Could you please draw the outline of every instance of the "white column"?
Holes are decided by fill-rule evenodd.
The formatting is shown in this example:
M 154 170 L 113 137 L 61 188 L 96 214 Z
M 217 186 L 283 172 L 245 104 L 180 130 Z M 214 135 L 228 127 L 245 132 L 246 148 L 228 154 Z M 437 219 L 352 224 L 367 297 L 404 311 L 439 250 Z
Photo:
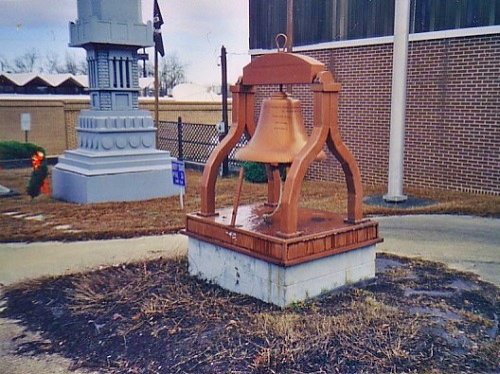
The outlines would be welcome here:
M 383 200 L 390 202 L 399 202 L 404 201 L 408 198 L 403 193 L 404 157 L 405 131 L 406 100 L 407 80 L 407 63 L 408 41 L 410 10 L 410 0 L 395 0 L 394 38 L 393 51 L 393 63 L 392 86 L 390 138 L 388 182 L 388 191 Z

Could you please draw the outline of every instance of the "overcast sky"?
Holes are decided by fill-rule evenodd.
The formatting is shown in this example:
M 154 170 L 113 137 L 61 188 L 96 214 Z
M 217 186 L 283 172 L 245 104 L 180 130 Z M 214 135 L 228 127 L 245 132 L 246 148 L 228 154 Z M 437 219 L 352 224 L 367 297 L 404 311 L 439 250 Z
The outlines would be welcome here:
M 158 0 L 165 23 L 162 28 L 163 38 L 166 52 L 176 52 L 180 59 L 187 64 L 187 79 L 195 83 L 207 84 L 220 82 L 220 69 L 218 65 L 221 45 L 225 45 L 228 52 L 228 68 L 229 82 L 233 84 L 241 73 L 242 67 L 249 62 L 248 49 L 248 0 Z M 36 50 L 43 58 L 49 50 L 55 52 L 63 58 L 66 51 L 82 57 L 86 54 L 82 48 L 68 48 L 69 36 L 68 23 L 77 19 L 77 0 L 0 0 L 0 57 L 11 59 L 30 50 Z M 152 20 L 153 0 L 142 0 L 143 21 Z

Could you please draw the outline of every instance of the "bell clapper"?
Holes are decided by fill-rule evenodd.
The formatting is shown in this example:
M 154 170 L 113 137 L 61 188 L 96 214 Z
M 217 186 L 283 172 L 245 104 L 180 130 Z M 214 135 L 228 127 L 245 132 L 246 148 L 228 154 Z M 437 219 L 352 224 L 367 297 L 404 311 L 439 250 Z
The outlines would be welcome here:
M 236 222 L 237 213 L 241 195 L 241 191 L 243 182 L 244 173 L 244 169 L 245 168 L 241 167 L 239 172 L 239 176 L 236 194 L 233 204 L 233 208 L 230 226 L 233 227 L 235 226 Z

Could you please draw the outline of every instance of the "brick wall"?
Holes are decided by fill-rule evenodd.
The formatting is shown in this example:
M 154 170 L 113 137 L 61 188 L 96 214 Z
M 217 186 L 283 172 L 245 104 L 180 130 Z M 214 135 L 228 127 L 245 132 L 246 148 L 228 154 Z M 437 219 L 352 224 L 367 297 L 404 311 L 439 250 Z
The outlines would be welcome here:
M 76 128 L 79 114 L 82 109 L 89 109 L 89 97 L 60 99 L 55 98 L 49 99 L 30 99 L 27 95 L 20 99 L 12 99 L 0 97 L 0 140 L 11 140 L 24 141 L 24 134 L 20 127 L 20 114 L 26 112 L 31 113 L 32 119 L 31 130 L 29 134 L 29 141 L 44 147 L 49 155 L 57 155 L 68 149 L 73 149 L 77 147 Z M 184 122 L 209 124 L 214 125 L 222 119 L 221 103 L 201 102 L 178 102 L 162 99 L 160 102 L 159 113 L 161 121 L 176 121 L 180 115 Z M 154 111 L 154 100 L 149 98 L 141 98 L 139 101 L 140 109 Z M 231 111 L 231 103 L 229 103 L 229 111 Z
M 0 140 L 12 140 L 24 142 L 24 131 L 21 130 L 20 121 L 21 113 L 31 113 L 31 129 L 28 136 L 28 141 L 44 147 L 49 155 L 60 153 L 65 149 L 66 143 L 66 135 L 64 111 L 64 104 L 60 101 L 40 101 L 0 100 Z
M 408 112 L 407 151 L 405 156 L 406 174 L 405 181 L 410 184 L 419 184 L 478 192 L 489 192 L 500 193 L 500 35 L 486 37 L 460 38 L 426 42 L 414 42 L 410 51 L 410 62 Z
M 411 42 L 409 48 L 407 113 L 404 186 L 462 190 L 481 193 L 500 194 L 500 34 L 489 36 L 467 37 Z M 392 53 L 392 43 L 368 46 L 351 47 L 301 52 L 324 62 L 342 85 L 339 114 L 342 137 L 358 161 L 362 174 L 363 182 L 367 184 L 387 184 L 390 119 Z M 343 181 L 343 175 L 337 162 L 329 154 L 329 159 L 321 163 L 313 163 L 307 176 L 314 179 Z M 308 87 L 294 86 L 292 93 L 303 101 L 306 128 L 312 127 L 312 98 Z M 275 87 L 264 87 L 259 90 L 258 103 Z

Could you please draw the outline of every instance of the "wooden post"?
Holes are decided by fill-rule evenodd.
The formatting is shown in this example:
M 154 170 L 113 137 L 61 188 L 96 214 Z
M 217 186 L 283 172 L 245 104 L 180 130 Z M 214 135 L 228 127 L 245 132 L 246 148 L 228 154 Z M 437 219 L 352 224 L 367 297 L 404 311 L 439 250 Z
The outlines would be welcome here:
M 154 60 L 155 90 L 155 117 L 156 139 L 156 149 L 158 149 L 159 145 L 159 80 L 158 57 L 158 51 L 156 46 L 155 44 L 154 55 Z

